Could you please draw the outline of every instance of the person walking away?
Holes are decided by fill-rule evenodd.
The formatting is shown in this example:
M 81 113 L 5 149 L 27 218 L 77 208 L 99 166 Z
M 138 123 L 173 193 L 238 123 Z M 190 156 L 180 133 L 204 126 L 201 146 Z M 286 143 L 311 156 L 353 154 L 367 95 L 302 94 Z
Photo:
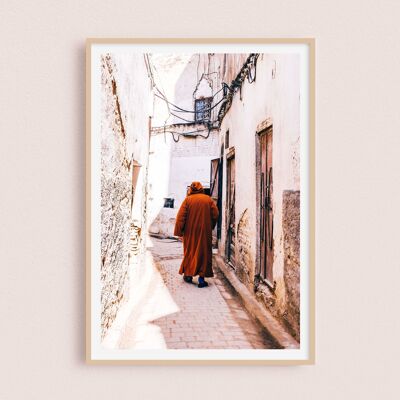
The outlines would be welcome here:
M 204 193 L 204 189 L 200 182 L 195 181 L 191 185 L 188 191 L 188 195 L 183 202 L 177 214 L 174 232 L 174 236 L 183 237 L 183 242 L 184 256 L 180 267 L 179 274 L 183 274 L 183 278 L 185 282 L 192 283 L 193 277 L 198 275 L 198 287 L 201 288 L 208 286 L 205 278 L 214 276 L 212 266 L 212 231 L 216 224 L 219 213 L 218 209 L 212 198 Z

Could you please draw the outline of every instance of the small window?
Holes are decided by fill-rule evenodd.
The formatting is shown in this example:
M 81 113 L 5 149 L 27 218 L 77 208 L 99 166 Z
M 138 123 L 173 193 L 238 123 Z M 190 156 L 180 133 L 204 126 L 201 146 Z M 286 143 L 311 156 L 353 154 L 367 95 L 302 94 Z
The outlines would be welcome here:
M 225 134 L 225 149 L 228 149 L 229 147 L 229 130 L 227 130 Z
M 210 110 L 212 102 L 212 97 L 207 98 L 199 99 L 195 100 L 195 121 L 197 122 L 201 122 L 210 120 Z
M 174 199 L 172 198 L 164 198 L 164 208 L 174 208 Z

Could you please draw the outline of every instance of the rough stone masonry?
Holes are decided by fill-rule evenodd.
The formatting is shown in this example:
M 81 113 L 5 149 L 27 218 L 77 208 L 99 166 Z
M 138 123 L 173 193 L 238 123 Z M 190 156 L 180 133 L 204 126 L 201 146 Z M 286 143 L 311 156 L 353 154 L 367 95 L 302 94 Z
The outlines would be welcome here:
M 128 280 L 128 262 L 131 207 L 130 209 L 132 195 L 130 173 L 130 166 L 126 156 L 126 137 L 118 97 L 118 90 L 115 75 L 115 66 L 110 55 L 104 55 L 101 60 L 102 76 L 102 111 L 101 140 L 102 153 L 101 166 L 101 280 L 102 284 L 101 301 L 102 308 L 101 321 L 102 339 L 115 318 L 120 304 L 127 294 Z
M 284 239 L 284 277 L 286 297 L 286 304 L 285 321 L 289 329 L 296 339 L 300 340 L 300 191 L 293 191 L 287 190 L 283 192 L 283 218 L 282 223 Z

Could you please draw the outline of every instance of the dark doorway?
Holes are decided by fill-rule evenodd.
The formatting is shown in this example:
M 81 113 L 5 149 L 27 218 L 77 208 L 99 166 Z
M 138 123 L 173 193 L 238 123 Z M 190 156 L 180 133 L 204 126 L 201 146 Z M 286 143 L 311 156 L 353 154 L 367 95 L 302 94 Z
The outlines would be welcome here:
M 259 134 L 259 154 L 260 200 L 259 218 L 260 222 L 260 276 L 273 285 L 273 267 L 274 251 L 273 228 L 273 172 L 272 159 L 273 155 L 272 150 L 272 126 Z
M 216 204 L 219 210 L 219 213 L 221 213 L 220 207 L 219 203 L 220 203 L 219 183 L 219 179 L 220 159 L 219 158 L 211 160 L 210 175 L 210 195 Z M 213 230 L 212 235 L 212 239 L 213 247 L 216 248 L 218 247 L 218 230 L 220 223 L 220 218 L 218 218 L 217 224 Z
M 234 268 L 235 266 L 235 160 L 234 153 L 230 153 L 227 157 L 227 177 L 226 218 L 227 235 L 226 246 L 226 258 L 228 263 Z

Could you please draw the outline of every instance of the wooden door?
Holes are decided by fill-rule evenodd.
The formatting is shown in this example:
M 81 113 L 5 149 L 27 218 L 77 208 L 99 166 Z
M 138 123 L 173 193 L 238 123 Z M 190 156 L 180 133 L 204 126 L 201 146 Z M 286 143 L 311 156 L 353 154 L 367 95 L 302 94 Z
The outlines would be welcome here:
M 268 129 L 260 135 L 260 268 L 260 275 L 272 284 L 273 282 L 273 265 L 274 251 L 273 228 L 273 183 L 272 150 L 272 129 Z
M 227 225 L 226 223 L 227 231 L 226 254 L 228 263 L 233 267 L 235 267 L 235 160 L 234 155 L 227 160 L 227 202 L 226 200 L 227 208 Z
M 218 158 L 211 161 L 210 176 L 210 195 L 216 204 L 219 209 L 219 177 L 220 159 Z M 218 222 L 212 232 L 212 239 L 213 247 L 217 247 L 218 233 Z M 220 213 L 220 208 L 219 211 Z

